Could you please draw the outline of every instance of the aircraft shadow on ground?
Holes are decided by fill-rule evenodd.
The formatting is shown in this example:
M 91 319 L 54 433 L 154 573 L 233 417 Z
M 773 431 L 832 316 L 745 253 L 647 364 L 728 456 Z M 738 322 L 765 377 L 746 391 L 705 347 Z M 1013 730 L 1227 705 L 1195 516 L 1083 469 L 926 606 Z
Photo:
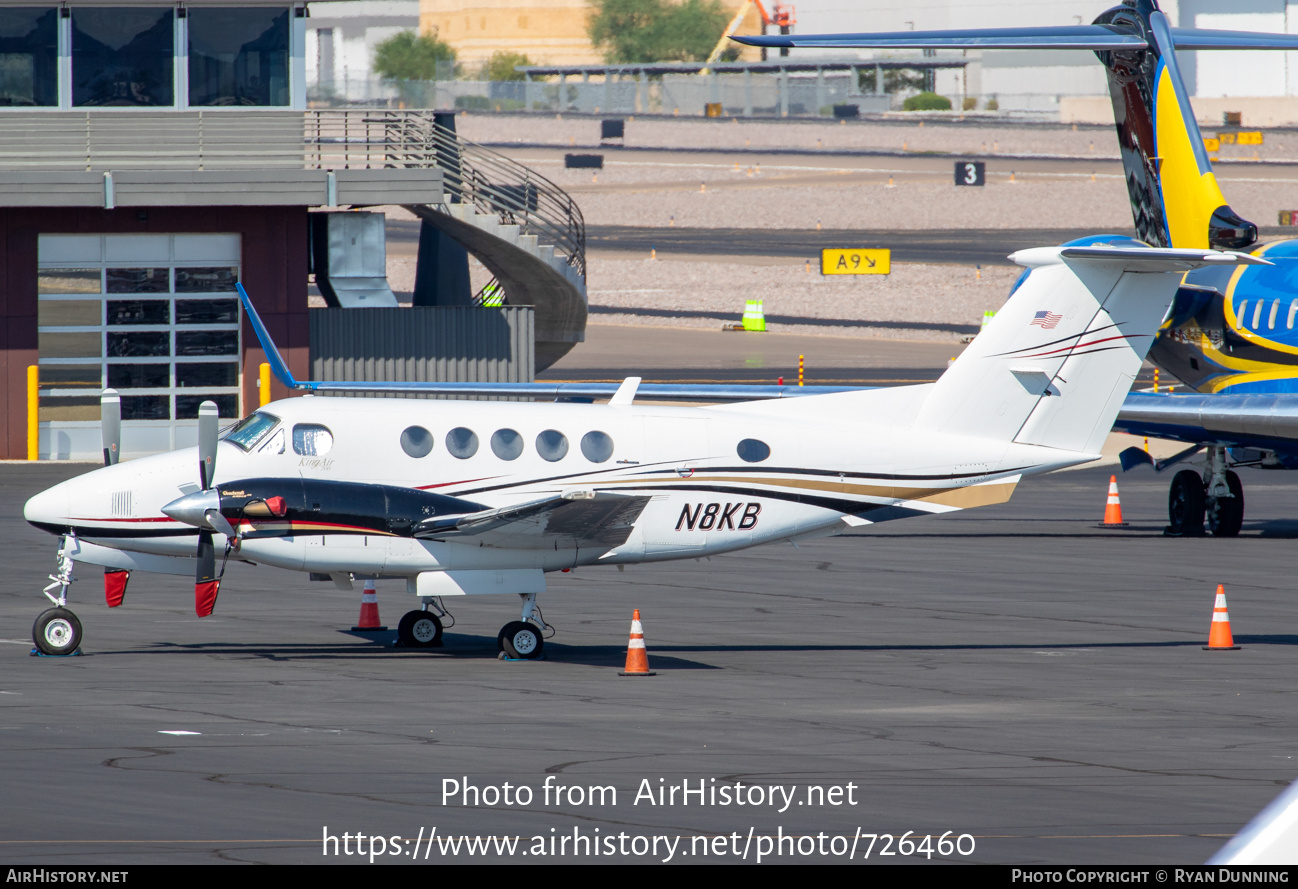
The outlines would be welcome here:
M 340 642 L 336 644 L 304 643 L 243 643 L 218 641 L 193 643 L 158 642 L 144 648 L 91 651 L 85 654 L 97 656 L 143 655 L 223 655 L 236 658 L 257 658 L 272 661 L 376 659 L 424 657 L 497 660 L 498 650 L 493 637 L 445 634 L 443 647 L 422 649 L 395 647 L 396 635 L 391 632 L 365 634 L 342 630 L 342 634 L 372 644 L 359 646 L 353 642 Z M 625 666 L 626 646 L 581 646 L 547 642 L 544 658 L 570 664 L 608 668 Z M 651 653 L 652 665 L 673 669 L 714 670 L 720 667 L 685 658 Z

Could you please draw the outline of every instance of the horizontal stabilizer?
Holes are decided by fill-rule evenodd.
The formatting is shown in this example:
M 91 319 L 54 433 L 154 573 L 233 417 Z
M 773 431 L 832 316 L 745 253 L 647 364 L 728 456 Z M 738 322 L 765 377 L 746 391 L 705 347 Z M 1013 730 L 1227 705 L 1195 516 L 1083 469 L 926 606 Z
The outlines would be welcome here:
M 731 37 L 737 42 L 751 46 L 780 47 L 856 48 L 861 47 L 942 49 L 1039 49 L 1044 48 L 1094 50 L 1110 50 L 1144 48 L 1148 45 L 1146 39 L 1132 30 L 1115 26 L 1087 25 L 1011 28 L 888 32 L 845 34 L 757 36 Z
M 1045 49 L 1104 51 L 1149 47 L 1148 40 L 1133 30 L 1113 25 L 1083 25 L 1048 27 L 889 32 L 845 34 L 747 36 L 732 37 L 736 42 L 757 47 L 790 48 Z M 1174 47 L 1181 50 L 1228 50 L 1232 49 L 1279 50 L 1298 50 L 1298 34 L 1267 33 L 1173 28 L 1170 32 Z
M 1265 50 L 1291 50 L 1298 49 L 1298 34 L 1270 33 L 1170 28 L 1174 47 L 1180 50 L 1219 50 L 1242 49 Z
M 1270 261 L 1250 254 L 1229 251 L 1171 248 L 1139 248 L 1100 246 L 1074 246 L 1061 248 L 1058 255 L 1068 260 L 1120 261 L 1124 271 L 1149 271 L 1186 270 L 1215 265 L 1274 265 Z M 1029 251 L 1020 251 L 1009 258 L 1027 255 Z

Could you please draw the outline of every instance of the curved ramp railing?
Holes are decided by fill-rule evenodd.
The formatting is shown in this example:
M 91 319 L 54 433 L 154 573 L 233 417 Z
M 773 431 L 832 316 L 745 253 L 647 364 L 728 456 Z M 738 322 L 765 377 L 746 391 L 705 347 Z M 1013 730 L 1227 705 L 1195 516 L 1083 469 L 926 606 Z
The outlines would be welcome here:
M 503 224 L 518 225 L 522 234 L 537 236 L 538 243 L 553 246 L 584 280 L 586 273 L 584 217 L 572 198 L 555 183 L 522 164 L 437 125 L 433 112 L 405 111 L 318 111 L 308 112 L 308 142 L 314 153 L 308 161 L 330 168 L 365 166 L 406 167 L 438 166 L 443 172 L 444 189 L 454 202 L 471 204 L 477 211 L 497 215 Z

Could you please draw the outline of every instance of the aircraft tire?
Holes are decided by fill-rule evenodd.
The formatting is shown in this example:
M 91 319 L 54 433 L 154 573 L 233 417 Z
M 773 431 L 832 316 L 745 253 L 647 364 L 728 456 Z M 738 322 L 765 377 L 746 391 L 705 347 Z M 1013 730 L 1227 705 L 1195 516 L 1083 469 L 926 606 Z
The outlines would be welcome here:
M 430 611 L 414 610 L 407 613 L 402 617 L 398 626 L 398 641 L 403 647 L 416 648 L 442 647 L 443 625 L 438 617 Z
M 540 659 L 544 646 L 544 640 L 540 628 L 530 622 L 514 621 L 503 626 L 498 637 L 498 642 L 503 652 L 511 659 Z
M 1242 526 L 1244 510 L 1244 501 L 1241 481 L 1234 471 L 1226 470 L 1225 477 L 1233 497 L 1229 498 L 1213 499 L 1207 504 L 1206 517 L 1208 530 L 1214 537 L 1231 537 L 1238 536 Z
M 1204 488 L 1200 475 L 1192 470 L 1182 470 L 1173 477 L 1169 492 L 1169 533 L 1181 536 L 1202 536 L 1204 532 L 1205 498 Z
M 82 629 L 79 619 L 68 609 L 57 607 L 46 610 L 39 615 L 33 626 L 33 641 L 40 652 L 47 655 L 71 655 L 79 649 L 82 639 Z

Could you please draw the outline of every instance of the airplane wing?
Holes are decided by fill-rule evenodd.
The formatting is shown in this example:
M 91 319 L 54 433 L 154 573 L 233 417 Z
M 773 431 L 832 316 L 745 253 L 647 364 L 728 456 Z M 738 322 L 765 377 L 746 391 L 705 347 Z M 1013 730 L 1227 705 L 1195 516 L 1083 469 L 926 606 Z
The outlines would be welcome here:
M 638 384 L 628 392 L 618 383 L 518 383 L 363 381 L 299 381 L 292 374 L 252 304 L 242 284 L 236 283 L 237 289 L 246 314 L 262 346 L 274 375 L 290 390 L 327 393 L 334 392 L 406 392 L 466 396 L 515 396 L 575 401 L 611 398 L 622 390 L 627 404 L 634 398 L 715 402 L 786 398 L 854 391 L 869 387 L 837 386 L 785 386 L 696 384 Z
M 1114 427 L 1116 431 L 1137 435 L 1184 441 L 1189 443 L 1265 449 L 1298 450 L 1298 395 L 1238 395 L 1220 394 L 1166 395 L 1143 393 L 1130 393 L 1124 402 Z
M 470 537 L 484 546 L 530 549 L 564 547 L 613 549 L 626 541 L 636 521 L 650 498 L 646 496 L 626 495 L 608 492 L 578 491 L 510 506 L 463 515 L 429 519 L 417 526 L 413 533 L 417 539 L 458 540 Z

